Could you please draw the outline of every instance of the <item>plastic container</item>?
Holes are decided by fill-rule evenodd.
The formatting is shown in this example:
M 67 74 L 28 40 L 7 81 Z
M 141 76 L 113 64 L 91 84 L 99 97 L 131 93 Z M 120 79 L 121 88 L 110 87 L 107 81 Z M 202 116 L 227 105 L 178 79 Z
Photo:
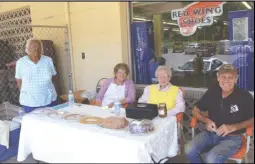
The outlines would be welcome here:
M 75 102 L 74 101 L 74 96 L 72 91 L 70 90 L 68 95 L 68 99 L 69 107 L 72 108 L 73 107 Z
M 120 114 L 121 107 L 121 103 L 119 101 L 115 101 L 117 102 L 114 102 L 114 114 L 117 116 L 121 115 Z
M 15 105 L 13 105 L 8 102 L 3 102 L 5 103 L 0 104 L 0 120 L 11 120 L 15 117 L 18 117 L 20 113 L 21 114 L 23 110 L 23 108 Z

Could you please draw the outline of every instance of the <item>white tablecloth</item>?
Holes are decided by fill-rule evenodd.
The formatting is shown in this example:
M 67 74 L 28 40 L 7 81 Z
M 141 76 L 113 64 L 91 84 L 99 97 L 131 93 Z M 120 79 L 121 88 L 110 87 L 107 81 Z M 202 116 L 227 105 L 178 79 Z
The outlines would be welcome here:
M 150 134 L 139 136 L 133 135 L 126 130 L 115 130 L 105 129 L 95 125 L 81 124 L 78 122 L 56 118 L 51 118 L 46 115 L 38 114 L 28 114 L 23 117 L 19 144 L 18 157 L 18 161 L 24 161 L 31 152 L 35 159 L 49 163 L 90 163 L 94 162 L 103 163 L 145 163 L 152 162 L 149 154 L 154 154 L 155 161 L 158 160 L 168 156 L 168 157 L 175 156 L 178 150 L 177 135 L 177 128 L 176 119 L 174 116 L 165 118 L 155 118 L 153 121 L 156 131 Z M 83 113 L 103 117 L 107 117 L 112 115 L 108 110 L 104 110 L 99 107 L 84 105 L 71 108 L 64 108 L 73 113 Z M 124 110 L 121 114 L 125 115 Z

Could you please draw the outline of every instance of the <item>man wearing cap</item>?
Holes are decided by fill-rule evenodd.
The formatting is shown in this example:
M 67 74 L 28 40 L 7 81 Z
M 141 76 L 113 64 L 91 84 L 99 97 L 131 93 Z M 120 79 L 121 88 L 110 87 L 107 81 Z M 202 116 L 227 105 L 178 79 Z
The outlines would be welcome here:
M 247 91 L 241 89 L 236 86 L 237 81 L 238 77 L 238 71 L 233 65 L 229 64 L 223 64 L 219 70 L 217 76 L 218 85 L 208 89 L 203 96 L 197 103 L 192 112 L 195 117 L 206 125 L 206 129 L 197 135 L 195 137 L 192 141 L 185 146 L 185 154 L 190 163 L 223 163 L 234 154 L 238 151 L 241 146 L 242 141 L 240 136 L 245 132 L 245 128 L 254 125 L 254 100 L 251 94 Z M 201 156 L 202 152 L 206 154 L 203 162 Z M 206 117 L 204 112 L 208 115 Z

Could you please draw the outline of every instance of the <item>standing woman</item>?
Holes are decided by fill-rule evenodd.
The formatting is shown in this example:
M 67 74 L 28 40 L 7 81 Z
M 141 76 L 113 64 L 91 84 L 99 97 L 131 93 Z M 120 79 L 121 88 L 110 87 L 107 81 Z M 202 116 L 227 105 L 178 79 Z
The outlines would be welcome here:
M 23 106 L 26 113 L 30 112 L 37 108 L 54 106 L 56 104 L 57 94 L 54 86 L 52 82 L 53 77 L 56 75 L 56 72 L 51 58 L 47 56 L 42 55 L 43 49 L 42 45 L 39 39 L 31 38 L 27 42 L 25 51 L 27 55 L 19 59 L 16 64 L 16 72 L 15 76 L 18 86 L 20 90 L 19 103 Z

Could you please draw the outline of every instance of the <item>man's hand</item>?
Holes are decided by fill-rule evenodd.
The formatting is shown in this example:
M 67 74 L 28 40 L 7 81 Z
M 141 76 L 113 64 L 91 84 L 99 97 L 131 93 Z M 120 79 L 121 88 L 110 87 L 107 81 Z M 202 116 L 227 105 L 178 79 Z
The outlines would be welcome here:
M 216 125 L 212 120 L 208 119 L 206 124 L 206 128 L 208 131 L 215 132 L 217 131 L 217 129 Z
M 220 136 L 226 136 L 228 134 L 234 132 L 232 131 L 236 131 L 236 127 L 233 125 L 226 125 L 224 124 L 218 128 L 216 132 L 217 135 Z

